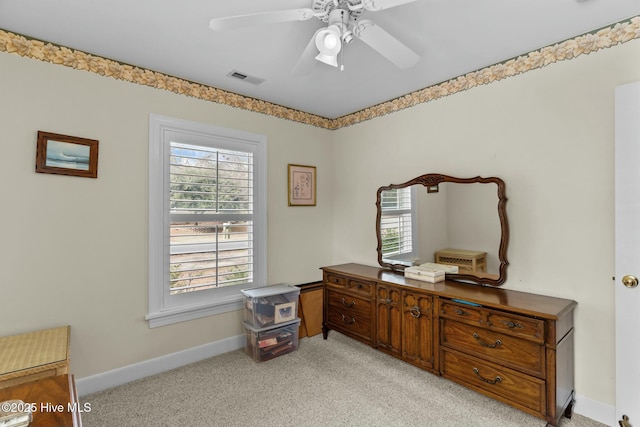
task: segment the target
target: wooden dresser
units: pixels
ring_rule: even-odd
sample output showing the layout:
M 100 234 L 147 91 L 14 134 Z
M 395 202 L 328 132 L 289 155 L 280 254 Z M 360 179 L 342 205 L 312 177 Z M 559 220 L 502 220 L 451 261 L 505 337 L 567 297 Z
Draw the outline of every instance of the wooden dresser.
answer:
M 573 311 L 576 305 L 575 301 L 515 291 L 449 281 L 431 283 L 410 279 L 386 269 L 355 264 L 323 267 L 324 298 L 323 333 L 326 340 L 329 330 L 333 329 L 396 357 L 547 421 L 548 425 L 556 426 L 563 415 L 571 418 L 574 402 L 574 376 Z
M 80 413 L 84 411 L 90 411 L 90 404 L 80 405 L 78 399 L 73 376 L 68 374 L 49 377 L 5 388 L 0 390 L 0 401 L 20 400 L 32 409 L 32 421 L 29 427 L 78 427 L 82 426 Z

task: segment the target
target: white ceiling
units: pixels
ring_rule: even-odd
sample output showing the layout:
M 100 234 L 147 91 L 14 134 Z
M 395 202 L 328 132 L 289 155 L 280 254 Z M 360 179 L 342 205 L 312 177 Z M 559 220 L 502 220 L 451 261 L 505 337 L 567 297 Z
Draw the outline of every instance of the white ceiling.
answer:
M 331 119 L 342 116 L 464 74 L 597 29 L 640 14 L 640 0 L 422 0 L 377 12 L 364 12 L 361 19 L 370 19 L 420 55 L 419 64 L 402 71 L 357 38 L 344 48 L 344 71 L 313 60 L 311 74 L 298 76 L 292 71 L 316 29 L 327 25 L 317 19 L 282 23 L 218 32 L 208 29 L 210 18 L 270 11 L 311 7 L 312 0 L 55 0 L 0 0 L 0 28 L 12 32 L 259 99 Z M 227 77 L 232 70 L 265 79 L 262 84 L 256 85 Z

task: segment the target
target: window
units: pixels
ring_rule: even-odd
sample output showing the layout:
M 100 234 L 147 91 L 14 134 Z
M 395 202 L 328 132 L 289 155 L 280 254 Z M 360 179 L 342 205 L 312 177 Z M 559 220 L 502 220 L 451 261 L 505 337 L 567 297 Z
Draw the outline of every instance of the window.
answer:
M 414 237 L 413 228 L 415 211 L 412 207 L 415 203 L 415 186 L 383 191 L 381 195 L 381 215 L 380 228 L 382 244 L 382 255 L 384 259 L 403 260 L 409 260 L 414 252 Z
M 150 115 L 149 139 L 149 313 L 146 317 L 152 327 L 159 326 L 241 308 L 241 289 L 266 285 L 266 140 L 264 136 L 154 115 Z

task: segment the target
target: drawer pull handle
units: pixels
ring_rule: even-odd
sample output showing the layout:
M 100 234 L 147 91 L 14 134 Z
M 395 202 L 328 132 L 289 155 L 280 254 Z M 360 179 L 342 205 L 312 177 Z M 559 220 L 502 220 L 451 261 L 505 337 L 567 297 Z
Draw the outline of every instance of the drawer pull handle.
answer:
M 511 328 L 522 328 L 523 326 L 517 323 L 510 321 L 503 321 L 503 324 L 508 327 Z
M 473 333 L 473 336 L 478 342 L 481 346 L 489 348 L 495 348 L 501 345 L 502 345 L 502 341 L 498 339 L 499 340 L 496 340 L 494 344 L 490 344 L 485 342 L 481 339 L 477 333 Z
M 349 307 L 353 307 L 355 305 L 355 301 L 352 301 L 349 303 L 348 304 L 344 297 L 341 301 L 344 306 Z
M 487 379 L 481 376 L 478 369 L 474 367 L 473 370 L 473 371 L 480 380 L 486 383 L 494 385 L 493 384 L 501 383 L 502 379 L 500 376 L 496 376 L 494 380 Z
M 356 319 L 352 317 L 350 318 L 349 318 L 343 314 L 341 314 L 342 319 L 345 324 L 350 325 L 354 323 L 355 323 Z
M 469 315 L 469 313 L 463 310 L 456 308 L 455 311 L 456 314 L 459 315 L 464 316 Z
M 421 313 L 419 309 L 419 307 L 415 306 L 410 310 L 410 315 L 415 318 L 420 318 L 422 314 Z

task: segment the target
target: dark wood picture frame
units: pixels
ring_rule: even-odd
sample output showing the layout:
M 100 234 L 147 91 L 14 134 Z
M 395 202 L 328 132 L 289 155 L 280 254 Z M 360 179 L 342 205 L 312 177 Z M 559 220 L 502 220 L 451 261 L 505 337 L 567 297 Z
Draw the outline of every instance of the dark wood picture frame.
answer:
M 36 159 L 36 173 L 42 173 L 55 174 L 93 178 L 97 178 L 98 156 L 98 140 L 89 139 L 48 132 L 38 131 Z

